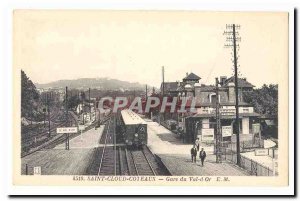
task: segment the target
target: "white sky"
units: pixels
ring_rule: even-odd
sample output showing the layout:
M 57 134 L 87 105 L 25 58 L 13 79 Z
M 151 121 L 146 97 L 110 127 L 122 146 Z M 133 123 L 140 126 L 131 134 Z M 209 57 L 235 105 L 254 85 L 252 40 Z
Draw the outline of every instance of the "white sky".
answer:
M 214 84 L 215 78 L 223 75 L 228 76 L 232 75 L 231 49 L 224 49 L 225 37 L 223 33 L 226 23 L 236 23 L 241 25 L 240 36 L 242 37 L 239 62 L 241 75 L 258 87 L 263 84 L 278 83 L 279 69 L 288 67 L 288 13 L 240 13 L 194 12 L 177 12 L 119 11 L 14 11 L 14 64 L 20 68 L 24 69 L 26 73 L 34 82 L 45 83 L 62 79 L 90 78 L 95 77 L 106 77 L 145 84 L 158 87 L 162 81 L 161 66 L 165 66 L 165 81 L 172 81 L 181 80 L 187 72 L 193 72 L 202 78 L 200 82 L 207 84 Z

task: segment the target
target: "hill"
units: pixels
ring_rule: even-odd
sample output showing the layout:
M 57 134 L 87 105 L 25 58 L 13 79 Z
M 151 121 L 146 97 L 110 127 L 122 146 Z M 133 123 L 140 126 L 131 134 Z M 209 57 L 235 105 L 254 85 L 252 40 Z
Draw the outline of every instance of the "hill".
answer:
M 79 78 L 81 79 L 67 80 L 60 80 L 44 84 L 39 84 L 37 83 L 35 84 L 37 88 L 63 88 L 67 86 L 71 88 L 80 89 L 85 89 L 90 88 L 108 90 L 144 90 L 145 87 L 146 86 L 136 82 L 121 81 L 121 80 L 105 78 Z

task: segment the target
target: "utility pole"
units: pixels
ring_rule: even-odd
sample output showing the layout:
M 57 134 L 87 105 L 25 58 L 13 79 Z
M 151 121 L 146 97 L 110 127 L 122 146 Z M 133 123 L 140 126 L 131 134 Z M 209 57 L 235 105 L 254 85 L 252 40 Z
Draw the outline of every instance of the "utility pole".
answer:
M 221 124 L 220 115 L 220 111 L 219 94 L 219 89 L 218 84 L 219 86 L 219 81 L 217 77 L 216 80 L 216 163 L 221 163 L 222 161 L 221 143 L 222 141 Z
M 239 32 L 236 31 L 236 29 L 240 29 L 240 25 L 231 24 L 227 25 L 226 24 L 226 29 L 230 31 L 224 31 L 224 35 L 228 35 L 228 36 L 225 41 L 232 42 L 232 44 L 225 44 L 225 47 L 229 47 L 233 48 L 233 58 L 234 70 L 235 94 L 235 100 L 236 116 L 235 120 L 236 130 L 236 140 L 237 158 L 237 165 L 240 166 L 241 166 L 240 155 L 240 144 L 239 127 L 240 129 L 239 120 L 239 110 L 238 87 L 238 74 L 237 55 L 237 48 L 239 48 L 239 44 L 236 44 L 241 41 L 241 37 L 237 36 L 239 35 Z
M 48 92 L 46 97 L 47 101 L 47 105 L 48 117 L 48 136 L 50 139 L 51 135 L 51 131 L 50 116 L 50 112 L 49 101 Z
M 65 102 L 66 118 L 66 124 L 67 128 L 69 126 L 68 115 L 68 87 L 66 87 L 65 92 Z M 66 136 L 66 142 L 65 146 L 66 144 L 65 149 L 68 150 L 69 150 L 69 133 L 67 133 Z
M 46 119 L 46 108 L 43 108 L 44 119 L 44 123 L 43 124 L 45 128 L 46 126 L 46 121 L 45 123 Z
M 82 116 L 82 120 L 83 126 L 85 124 L 84 111 L 84 101 L 83 96 L 84 92 L 85 91 L 81 92 L 81 98 L 82 106 L 81 104 Z
M 46 126 L 46 118 L 47 106 L 43 108 L 44 122 L 43 123 L 45 129 Z M 48 92 L 46 92 L 43 98 L 44 103 L 47 105 L 47 103 L 48 99 L 47 101 L 48 95 L 47 97 Z
M 162 94 L 164 97 L 164 91 L 165 93 L 164 86 L 165 88 L 164 81 L 164 66 L 162 66 Z
M 91 119 L 91 103 L 90 105 L 91 102 L 90 89 L 89 87 L 89 104 L 90 116 Z
M 164 66 L 162 66 L 162 96 L 164 99 L 165 91 L 165 86 L 164 77 L 165 69 L 164 71 Z M 165 121 L 165 111 L 163 114 L 163 121 Z
M 97 108 L 96 99 L 95 97 L 94 106 L 95 120 L 96 122 L 97 120 Z
M 113 119 L 113 124 L 114 130 L 113 128 L 114 135 L 113 133 L 114 147 L 114 164 L 115 162 L 114 167 L 114 174 L 117 175 L 117 156 L 116 141 L 116 117 L 114 114 Z
M 147 91 L 148 93 L 147 87 L 147 83 L 146 86 L 145 92 L 146 102 L 148 97 Z

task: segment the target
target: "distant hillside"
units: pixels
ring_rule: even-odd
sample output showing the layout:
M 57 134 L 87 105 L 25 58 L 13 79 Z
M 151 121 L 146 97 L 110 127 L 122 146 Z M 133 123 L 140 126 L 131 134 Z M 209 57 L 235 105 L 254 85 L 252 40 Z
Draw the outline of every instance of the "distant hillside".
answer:
M 39 84 L 37 83 L 35 84 L 37 88 L 63 88 L 67 86 L 70 88 L 76 88 L 80 89 L 87 88 L 91 88 L 109 90 L 131 90 L 136 89 L 134 90 L 144 89 L 145 87 L 146 86 L 136 82 L 134 83 L 119 80 L 115 79 L 103 78 L 80 78 L 82 79 L 68 80 L 61 80 L 44 84 Z

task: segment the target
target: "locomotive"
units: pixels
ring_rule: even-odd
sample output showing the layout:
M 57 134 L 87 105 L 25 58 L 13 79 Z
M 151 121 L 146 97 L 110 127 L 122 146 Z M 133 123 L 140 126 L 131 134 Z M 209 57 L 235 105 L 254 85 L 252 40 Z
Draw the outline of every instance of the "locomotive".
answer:
M 120 124 L 121 129 L 121 133 L 122 135 L 126 145 L 134 147 L 140 147 L 144 145 L 147 145 L 147 137 L 148 139 L 147 130 L 147 125 L 145 121 L 137 114 L 131 110 L 127 109 L 121 111 Z

